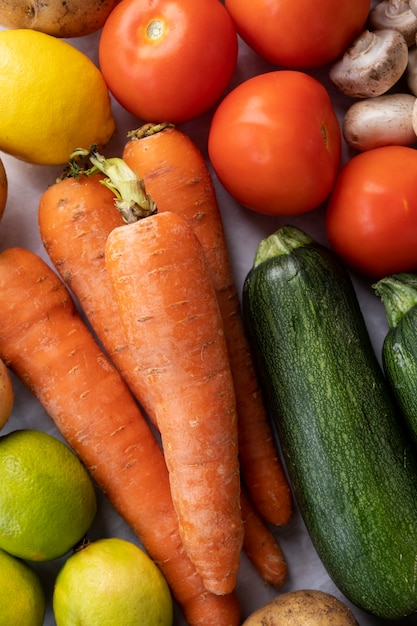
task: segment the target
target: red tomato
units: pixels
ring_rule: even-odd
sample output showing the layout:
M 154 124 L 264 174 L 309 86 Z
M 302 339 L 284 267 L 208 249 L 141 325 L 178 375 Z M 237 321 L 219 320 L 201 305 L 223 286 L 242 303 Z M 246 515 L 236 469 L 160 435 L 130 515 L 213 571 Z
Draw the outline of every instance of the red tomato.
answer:
M 330 192 L 340 163 L 341 149 L 341 134 L 339 124 L 326 89 L 314 78 L 300 71 L 282 70 L 258 75 L 240 84 L 226 96 L 215 111 L 209 133 L 208 144 L 209 157 L 220 182 L 237 201 L 246 207 L 261 213 L 273 215 L 286 215 L 303 213 L 315 208 L 324 201 Z
M 233 18 L 238 32 L 250 47 L 267 60 L 285 68 L 304 69 L 322 66 L 334 60 L 341 55 L 364 27 L 371 4 L 371 0 L 322 0 L 315 2 L 308 0 L 226 0 L 225 4 Z
M 108 18 L 103 28 L 99 44 L 99 64 L 106 83 L 115 98 L 127 111 L 143 120 L 155 122 L 164 121 L 179 123 L 193 119 L 207 110 L 219 99 L 232 77 L 237 62 L 238 46 L 236 31 L 230 16 L 219 0 L 124 0 L 117 5 Z
M 391 273 L 412 271 L 417 269 L 417 151 L 410 147 L 396 146 L 386 146 L 362 153 L 352 158 L 341 170 L 329 200 L 326 217 L 326 228 L 329 241 L 334 249 L 350 267 L 362 274 L 380 278 Z

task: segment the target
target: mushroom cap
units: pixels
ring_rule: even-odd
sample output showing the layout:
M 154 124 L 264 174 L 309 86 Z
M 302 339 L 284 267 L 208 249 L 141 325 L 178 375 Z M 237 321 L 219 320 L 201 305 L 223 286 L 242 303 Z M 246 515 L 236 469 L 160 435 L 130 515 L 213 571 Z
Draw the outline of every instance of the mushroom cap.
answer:
M 375 4 L 370 11 L 368 17 L 368 22 L 371 28 L 375 30 L 389 28 L 397 30 L 403 35 L 409 47 L 416 43 L 417 23 L 417 15 L 410 6 L 410 0 L 383 0 Z M 414 0 L 416 10 L 417 8 L 417 0 Z
M 408 61 L 406 72 L 406 80 L 408 88 L 413 95 L 417 96 L 417 47 L 409 48 Z
M 374 31 L 364 30 L 355 40 L 342 57 L 331 66 L 329 76 L 334 85 L 345 95 L 358 98 L 374 97 L 385 93 L 399 80 L 407 68 L 408 58 L 408 46 L 403 35 L 395 29 L 380 29 Z
M 413 125 L 413 116 L 415 104 L 417 98 L 411 94 L 405 93 L 395 93 L 368 98 L 357 101 L 350 106 L 344 116 L 342 129 L 345 140 L 350 147 L 358 151 L 363 151 L 387 145 L 412 145 L 417 142 L 417 138 Z

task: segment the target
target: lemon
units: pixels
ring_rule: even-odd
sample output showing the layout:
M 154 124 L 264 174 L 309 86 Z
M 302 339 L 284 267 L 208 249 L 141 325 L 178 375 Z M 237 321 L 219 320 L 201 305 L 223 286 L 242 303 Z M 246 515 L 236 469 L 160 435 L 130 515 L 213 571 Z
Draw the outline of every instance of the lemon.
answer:
M 104 538 L 86 545 L 67 559 L 57 576 L 53 596 L 53 610 L 57 626 L 72 626 L 77 623 L 86 626 L 160 626 L 171 626 L 173 622 L 173 606 L 172 599 L 167 583 L 160 570 L 145 552 L 131 542 L 118 538 Z
M 34 561 L 47 561 L 64 555 L 82 539 L 91 525 L 96 513 L 97 502 L 94 486 L 86 470 L 74 453 L 63 443 L 49 434 L 35 430 L 25 429 L 12 431 L 0 438 L 0 548 L 15 556 Z
M 14 389 L 9 371 L 3 361 L 0 358 L 0 430 L 5 425 L 12 411 L 14 403 Z
M 115 122 L 111 109 L 111 103 L 107 87 L 99 69 L 85 54 L 67 42 L 50 35 L 30 29 L 13 29 L 0 31 L 0 150 L 10 154 L 17 158 L 34 164 L 55 165 L 66 163 L 72 151 L 79 147 L 88 149 L 92 143 L 103 147 L 115 132 Z
M 43 587 L 38 576 L 27 564 L 0 550 L 0 626 L 42 626 L 44 619 L 46 602 Z

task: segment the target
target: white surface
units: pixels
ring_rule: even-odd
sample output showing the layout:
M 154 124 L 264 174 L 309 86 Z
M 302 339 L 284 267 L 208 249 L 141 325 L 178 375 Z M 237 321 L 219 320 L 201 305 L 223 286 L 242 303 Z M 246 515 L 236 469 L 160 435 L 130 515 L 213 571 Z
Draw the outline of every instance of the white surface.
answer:
M 0 250 L 15 245 L 29 248 L 49 262 L 40 240 L 37 223 L 37 207 L 40 196 L 61 171 L 61 167 L 53 168 L 26 164 L 0 153 L 7 171 L 9 183 L 9 196 L 5 214 L 0 226 Z M 238 289 L 240 293 L 243 281 L 251 266 L 255 250 L 260 240 L 284 224 L 291 223 L 299 226 L 322 243 L 326 243 L 323 223 L 324 207 L 294 219 L 263 217 L 238 206 L 215 181 L 229 245 L 233 268 Z M 296 513 L 289 526 L 276 532 L 288 562 L 289 570 L 288 582 L 278 593 L 299 588 L 321 589 L 343 598 L 329 579 L 314 550 L 300 518 Z M 52 422 L 37 402 L 18 380 L 14 378 L 16 399 L 13 413 L 3 433 L 19 428 L 38 428 L 61 438 Z M 241 602 L 243 617 L 274 597 L 278 591 L 263 584 L 258 574 L 243 555 L 237 590 Z M 373 342 L 378 355 L 387 326 L 382 305 L 370 288 L 370 281 L 354 277 L 355 284 Z M 99 494 L 99 512 L 90 534 L 91 539 L 108 536 L 122 537 L 138 543 L 137 539 L 103 496 Z M 241 43 L 238 65 L 231 87 L 257 73 L 276 69 L 261 60 Z M 105 151 L 106 156 L 120 156 L 127 131 L 138 127 L 141 121 L 127 114 L 114 102 L 114 111 L 119 129 Z M 186 131 L 206 155 L 206 142 L 211 113 L 181 127 Z M 340 119 L 350 101 L 336 93 L 328 81 L 328 67 L 311 73 L 328 87 Z M 44 581 L 49 601 L 52 592 L 54 577 L 62 564 L 62 560 L 35 566 Z M 382 626 L 386 624 L 417 624 L 417 616 L 397 622 L 385 622 L 365 614 L 345 601 L 353 610 L 361 626 Z M 85 52 L 96 62 L 99 33 L 89 37 L 69 41 Z M 55 625 L 49 602 L 45 626 Z M 175 626 L 186 626 L 185 620 L 177 608 Z M 349 154 L 345 146 L 343 160 L 349 159 Z

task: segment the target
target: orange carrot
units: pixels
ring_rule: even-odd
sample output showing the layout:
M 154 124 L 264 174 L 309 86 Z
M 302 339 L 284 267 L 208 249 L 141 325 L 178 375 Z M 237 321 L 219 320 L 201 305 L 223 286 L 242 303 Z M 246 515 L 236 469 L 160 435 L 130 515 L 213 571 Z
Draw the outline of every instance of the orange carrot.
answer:
M 241 502 L 242 516 L 245 528 L 243 547 L 246 554 L 265 582 L 276 587 L 281 587 L 286 583 L 287 577 L 287 564 L 280 546 L 272 533 L 264 521 L 258 514 L 246 491 L 242 488 L 241 497 Z
M 104 348 L 150 419 L 155 422 L 153 410 L 141 378 L 135 375 L 135 362 L 128 348 L 126 339 L 105 267 L 104 257 L 105 243 L 110 232 L 116 227 L 124 224 L 123 218 L 115 206 L 115 194 L 102 183 L 105 177 L 99 172 L 89 176 L 79 175 L 69 176 L 50 185 L 41 196 L 38 209 L 38 219 L 41 238 L 51 261 L 75 296 L 88 320 Z
M 172 212 L 164 212 L 112 230 L 107 240 L 105 256 L 107 269 L 128 341 L 137 362 L 137 374 L 146 381 L 152 400 L 170 477 L 171 491 L 184 545 L 208 589 L 215 593 L 225 593 L 235 587 L 243 536 L 240 506 L 240 485 L 236 407 L 234 389 L 218 303 L 206 266 L 205 258 L 197 237 L 182 218 Z
M 103 174 L 97 173 L 88 177 L 83 175 L 65 178 L 51 185 L 42 196 L 39 205 L 39 222 L 42 239 L 51 260 L 75 295 L 99 339 L 140 403 L 144 406 L 152 422 L 156 425 L 153 407 L 141 377 L 135 375 L 136 364 L 127 345 L 127 341 L 105 268 L 104 255 L 105 243 L 110 232 L 124 223 L 122 218 L 114 205 L 114 193 L 102 184 Z M 258 550 L 259 542 L 270 542 L 270 530 L 264 525 L 265 540 L 260 539 L 260 523 L 245 524 L 243 547 L 247 546 L 255 554 L 252 545 Z M 263 579 L 265 566 L 261 559 L 251 558 Z M 256 536 L 251 539 L 252 532 Z
M 171 211 L 180 214 L 194 230 L 204 250 L 222 314 L 236 392 L 237 409 L 239 421 L 239 442 L 241 469 L 243 479 L 257 509 L 269 523 L 283 525 L 289 522 L 292 514 L 292 501 L 290 489 L 275 443 L 243 325 L 238 297 L 232 274 L 223 225 L 211 176 L 203 155 L 187 135 L 171 125 L 152 125 L 148 124 L 133 132 L 123 151 L 123 159 L 144 180 L 146 189 L 158 207 L 158 212 Z
M 239 604 L 234 593 L 222 596 L 207 593 L 201 578 L 184 550 L 171 497 L 167 470 L 162 452 L 123 380 L 98 345 L 79 315 L 65 286 L 47 264 L 35 254 L 21 248 L 11 248 L 0 253 L 0 356 L 40 401 L 64 437 L 80 458 L 115 508 L 137 534 L 146 550 L 161 568 L 189 624 L 197 626 L 239 626 Z

